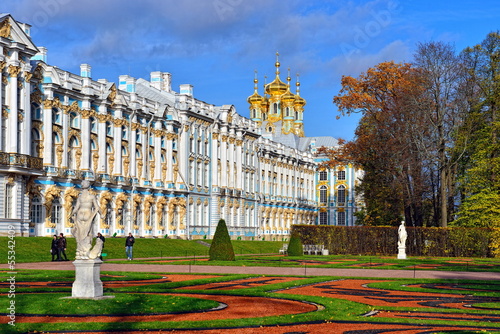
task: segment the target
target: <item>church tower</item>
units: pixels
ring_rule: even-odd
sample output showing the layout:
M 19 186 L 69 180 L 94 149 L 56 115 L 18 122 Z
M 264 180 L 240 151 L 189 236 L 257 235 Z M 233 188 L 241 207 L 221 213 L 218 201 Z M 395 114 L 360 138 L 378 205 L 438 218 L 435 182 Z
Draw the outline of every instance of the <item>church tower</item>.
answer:
M 254 84 L 254 93 L 246 99 L 250 105 L 250 117 L 263 131 L 263 136 L 272 139 L 284 135 L 295 135 L 299 137 L 304 137 L 303 120 L 303 114 L 306 101 L 300 96 L 299 89 L 300 84 L 297 77 L 296 90 L 295 94 L 291 92 L 290 75 L 290 70 L 288 70 L 287 83 L 284 83 L 280 78 L 280 68 L 279 55 L 277 52 L 275 78 L 272 82 L 264 85 L 264 94 L 262 97 L 258 92 L 258 83 L 257 74 L 255 75 Z

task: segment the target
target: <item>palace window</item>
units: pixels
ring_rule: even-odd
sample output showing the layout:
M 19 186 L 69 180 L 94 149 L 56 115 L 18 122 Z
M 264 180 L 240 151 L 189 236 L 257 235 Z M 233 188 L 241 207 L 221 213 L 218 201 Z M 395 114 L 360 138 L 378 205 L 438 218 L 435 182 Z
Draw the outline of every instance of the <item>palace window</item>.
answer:
M 5 218 L 14 218 L 13 205 L 14 197 L 14 185 L 12 184 L 6 184 L 5 191 Z
M 344 180 L 346 179 L 346 175 L 344 170 L 336 172 L 338 173 L 338 180 Z
M 42 221 L 42 202 L 40 197 L 38 196 L 34 196 L 31 202 L 30 218 L 32 223 L 37 224 L 41 223 Z
M 75 128 L 79 128 L 80 126 L 79 122 L 79 118 L 77 114 L 75 112 L 71 112 L 70 115 L 70 127 Z
M 111 137 L 112 135 L 113 137 L 113 128 L 111 124 L 111 122 L 107 121 L 109 122 L 104 123 L 106 124 L 106 135 Z
M 62 216 L 61 215 L 62 207 L 59 198 L 55 198 L 52 203 L 52 211 L 51 222 L 53 225 L 54 223 L 57 229 L 60 225 Z
M 32 120 L 42 120 L 42 113 L 40 105 L 36 103 L 32 103 L 31 106 L 31 110 Z
M 96 118 L 92 117 L 90 117 L 90 129 L 91 133 L 97 133 L 97 122 Z
M 328 173 L 325 171 L 320 171 L 319 175 L 319 179 L 320 181 L 324 181 L 328 180 Z
M 319 225 L 327 225 L 328 223 L 328 213 L 326 212 L 320 212 L 319 215 Z
M 342 204 L 340 203 L 345 203 L 346 197 L 345 188 L 346 187 L 342 185 L 338 187 L 337 194 L 337 204 L 340 205 Z
M 325 186 L 321 186 L 320 189 L 320 203 L 325 204 L 323 203 L 327 203 L 328 198 L 328 194 L 327 187 Z
M 346 216 L 345 212 L 338 212 L 337 215 L 337 225 L 345 226 L 346 224 Z
M 54 124 L 56 124 L 61 125 L 61 121 L 62 121 L 61 117 L 61 113 L 59 109 L 57 108 L 52 108 L 52 120 Z

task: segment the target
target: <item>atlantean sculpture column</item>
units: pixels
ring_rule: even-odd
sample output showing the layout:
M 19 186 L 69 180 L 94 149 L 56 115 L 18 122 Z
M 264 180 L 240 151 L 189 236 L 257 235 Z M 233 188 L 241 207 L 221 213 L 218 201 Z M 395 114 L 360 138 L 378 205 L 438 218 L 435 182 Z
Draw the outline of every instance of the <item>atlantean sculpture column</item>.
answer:
M 405 226 L 405 222 L 401 220 L 401 224 L 398 229 L 398 254 L 397 259 L 406 259 L 406 246 L 407 232 Z
M 103 298 L 103 286 L 100 277 L 100 267 L 102 262 L 99 258 L 103 245 L 102 240 L 97 238 L 94 246 L 91 250 L 92 242 L 92 227 L 95 217 L 100 214 L 99 205 L 96 196 L 89 191 L 90 184 L 88 180 L 84 180 L 81 185 L 82 191 L 78 198 L 72 214 L 74 222 L 72 233 L 76 240 L 77 247 L 75 260 L 73 263 L 75 266 L 75 280 L 72 287 L 72 297 L 77 298 Z

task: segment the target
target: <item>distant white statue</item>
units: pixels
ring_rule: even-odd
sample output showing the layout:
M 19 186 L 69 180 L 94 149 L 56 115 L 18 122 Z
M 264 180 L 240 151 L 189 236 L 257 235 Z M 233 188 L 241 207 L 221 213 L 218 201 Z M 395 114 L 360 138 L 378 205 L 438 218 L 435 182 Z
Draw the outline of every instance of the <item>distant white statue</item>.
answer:
M 89 190 L 90 184 L 88 180 L 84 180 L 82 183 L 82 191 L 78 198 L 72 214 L 74 222 L 73 233 L 77 244 L 76 255 L 76 259 L 94 259 L 99 256 L 102 249 L 102 242 L 96 242 L 94 249 L 90 250 L 92 242 L 92 224 L 95 217 L 98 213 L 100 216 L 99 204 L 95 195 L 91 194 Z
M 407 232 L 405 226 L 405 222 L 401 220 L 401 224 L 398 229 L 398 247 L 406 247 Z
M 398 229 L 398 259 L 406 259 L 406 246 L 407 232 L 405 226 L 405 222 L 401 220 L 401 223 Z

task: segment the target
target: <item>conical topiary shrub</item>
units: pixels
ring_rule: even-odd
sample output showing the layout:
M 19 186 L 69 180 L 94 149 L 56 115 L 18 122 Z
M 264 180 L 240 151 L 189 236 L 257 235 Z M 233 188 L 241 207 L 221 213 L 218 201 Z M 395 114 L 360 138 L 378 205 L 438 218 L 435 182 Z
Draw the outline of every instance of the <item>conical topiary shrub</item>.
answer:
M 212 261 L 216 260 L 223 261 L 234 261 L 235 257 L 233 247 L 231 242 L 226 224 L 224 219 L 220 219 L 217 226 L 209 252 L 209 260 Z
M 288 256 L 302 256 L 303 254 L 303 248 L 301 240 L 297 233 L 295 233 L 291 235 L 290 241 L 288 246 L 288 250 L 287 252 Z

